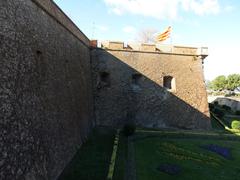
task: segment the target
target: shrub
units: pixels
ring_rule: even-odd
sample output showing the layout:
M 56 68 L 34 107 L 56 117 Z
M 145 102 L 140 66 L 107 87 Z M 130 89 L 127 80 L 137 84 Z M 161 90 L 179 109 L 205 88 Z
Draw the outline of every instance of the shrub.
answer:
M 226 105 L 222 105 L 222 109 L 223 108 L 228 111 L 231 111 L 231 107 Z
M 232 129 L 240 129 L 240 121 L 236 120 L 233 120 L 231 124 Z
M 217 106 L 219 105 L 218 101 L 214 101 L 214 105 Z
M 237 115 L 240 115 L 240 110 L 238 110 L 234 113 Z
M 133 135 L 136 129 L 136 125 L 133 123 L 128 123 L 124 125 L 123 129 L 123 133 L 125 136 L 129 136 Z
M 220 110 L 222 109 L 215 108 L 213 111 L 214 115 L 215 113 L 218 118 L 222 118 L 225 114 L 224 111 Z
M 212 111 L 214 108 L 214 104 L 210 103 L 209 104 L 209 109 Z

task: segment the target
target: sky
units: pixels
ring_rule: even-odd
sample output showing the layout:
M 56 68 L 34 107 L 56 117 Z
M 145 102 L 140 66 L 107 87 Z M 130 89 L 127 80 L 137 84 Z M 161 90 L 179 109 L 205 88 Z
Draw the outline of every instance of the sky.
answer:
M 220 75 L 227 75 L 235 73 L 240 73 L 240 59 L 238 55 L 240 51 L 240 0 L 149 0 L 54 0 L 57 5 L 66 13 L 79 28 L 89 39 L 108 40 L 130 42 L 135 42 L 138 38 L 138 33 L 145 29 L 150 29 L 157 30 L 159 33 L 165 30 L 168 26 L 172 26 L 171 38 L 163 43 L 169 44 L 199 47 L 208 47 L 209 56 L 205 59 L 204 68 L 205 79 L 211 80 Z

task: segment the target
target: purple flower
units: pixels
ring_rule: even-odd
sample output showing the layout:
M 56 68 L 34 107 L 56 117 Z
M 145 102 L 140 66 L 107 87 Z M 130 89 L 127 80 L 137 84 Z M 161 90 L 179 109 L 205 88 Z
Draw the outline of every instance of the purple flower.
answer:
M 156 169 L 162 172 L 166 173 L 170 175 L 176 175 L 180 173 L 181 171 L 181 167 L 177 165 L 173 164 L 162 164 Z
M 210 144 L 208 145 L 200 146 L 203 148 L 209 151 L 214 152 L 222 156 L 227 159 L 230 159 L 231 157 L 231 153 L 229 148 L 218 146 L 220 145 Z

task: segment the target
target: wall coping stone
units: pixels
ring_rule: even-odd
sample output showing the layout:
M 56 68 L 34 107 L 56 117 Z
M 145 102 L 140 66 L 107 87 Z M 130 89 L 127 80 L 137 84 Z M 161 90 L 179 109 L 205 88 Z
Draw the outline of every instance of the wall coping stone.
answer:
M 108 50 L 117 51 L 127 51 L 134 52 L 153 53 L 165 54 L 176 55 L 197 56 L 201 56 L 202 60 L 203 59 L 208 56 L 208 48 L 206 47 L 193 47 L 187 46 L 173 45 L 159 44 L 133 43 L 124 44 L 124 42 L 116 41 L 103 41 L 99 44 L 101 45 L 96 47 Z
M 82 43 L 88 47 L 90 46 L 90 41 L 87 37 L 75 24 L 58 6 L 53 0 L 30 0 L 33 2 L 39 7 L 42 9 L 58 22 L 60 24 L 66 28 L 69 32 L 79 39 Z

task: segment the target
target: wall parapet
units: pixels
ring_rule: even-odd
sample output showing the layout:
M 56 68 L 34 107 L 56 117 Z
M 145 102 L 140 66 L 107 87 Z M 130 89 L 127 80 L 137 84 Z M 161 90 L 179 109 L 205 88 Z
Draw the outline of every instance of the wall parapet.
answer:
M 130 51 L 144 52 L 168 54 L 186 55 L 193 56 L 201 56 L 204 58 L 208 56 L 208 48 L 206 47 L 193 47 L 183 46 L 171 45 L 157 44 L 135 43 L 131 43 L 125 44 L 124 42 L 116 41 L 104 41 L 99 43 L 98 41 L 96 44 L 96 40 L 94 40 L 95 42 L 93 48 L 100 48 L 108 50 Z
M 75 24 L 56 4 L 53 0 L 30 0 L 33 2 L 39 6 L 39 7 L 45 11 L 60 24 L 65 27 L 68 31 L 76 37 L 84 44 L 89 47 L 90 45 L 90 41 L 87 37 Z

